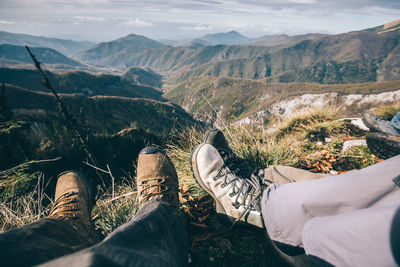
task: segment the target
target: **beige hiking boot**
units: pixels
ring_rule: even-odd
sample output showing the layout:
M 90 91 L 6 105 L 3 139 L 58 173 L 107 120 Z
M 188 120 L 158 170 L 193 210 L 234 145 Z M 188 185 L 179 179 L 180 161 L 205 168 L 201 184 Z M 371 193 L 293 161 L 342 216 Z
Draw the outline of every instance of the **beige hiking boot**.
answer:
M 90 215 L 92 207 L 90 197 L 89 190 L 83 175 L 75 171 L 66 171 L 68 172 L 61 173 L 57 181 L 55 196 L 55 201 L 50 213 L 49 217 L 65 217 L 73 219 L 74 221 L 83 225 L 89 229 L 93 229 Z
M 214 198 L 216 205 L 216 211 L 221 217 L 230 222 L 232 226 L 236 223 L 240 222 L 259 227 L 264 229 L 264 225 L 261 213 L 261 199 L 264 188 L 260 181 L 257 177 L 251 177 L 243 178 L 237 175 L 227 167 L 223 159 L 216 148 L 209 144 L 203 143 L 198 146 L 192 153 L 191 163 L 194 176 L 199 185 Z
M 178 208 L 179 204 L 178 191 L 178 177 L 174 165 L 164 151 L 158 148 L 150 146 L 143 149 L 139 154 L 137 168 L 137 188 L 138 192 L 137 196 L 138 206 L 140 210 L 148 201 L 158 201 L 166 202 L 175 206 Z

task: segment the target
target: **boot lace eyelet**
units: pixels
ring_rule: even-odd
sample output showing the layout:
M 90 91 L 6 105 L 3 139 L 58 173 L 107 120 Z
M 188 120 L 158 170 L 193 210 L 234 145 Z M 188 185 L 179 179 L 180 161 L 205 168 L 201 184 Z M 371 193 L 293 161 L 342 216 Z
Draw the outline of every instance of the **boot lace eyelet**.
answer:
M 232 202 L 232 206 L 236 209 L 238 209 L 240 207 L 240 203 L 236 202 Z

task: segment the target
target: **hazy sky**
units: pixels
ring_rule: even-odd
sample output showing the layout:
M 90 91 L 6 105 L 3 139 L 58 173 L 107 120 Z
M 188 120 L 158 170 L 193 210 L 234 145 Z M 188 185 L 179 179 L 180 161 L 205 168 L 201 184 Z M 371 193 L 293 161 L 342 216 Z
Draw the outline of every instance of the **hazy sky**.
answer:
M 0 0 L 0 30 L 21 33 L 73 39 L 77 40 L 106 41 L 121 37 L 131 33 L 139 34 L 156 39 L 176 39 L 197 37 L 209 33 L 223 32 L 234 30 L 251 37 L 273 34 L 285 33 L 290 35 L 314 32 L 327 33 L 338 33 L 367 28 L 380 25 L 400 18 L 400 0 Z

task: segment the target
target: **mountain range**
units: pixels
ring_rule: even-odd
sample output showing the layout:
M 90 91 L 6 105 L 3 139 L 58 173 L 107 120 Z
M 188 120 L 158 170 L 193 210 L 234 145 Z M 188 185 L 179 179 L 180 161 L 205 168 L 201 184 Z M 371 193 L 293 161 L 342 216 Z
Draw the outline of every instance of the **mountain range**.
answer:
M 147 49 L 153 49 L 157 50 L 165 47 L 166 46 L 156 41 L 140 35 L 131 34 L 125 37 L 120 38 L 110 42 L 105 42 L 98 44 L 75 55 L 73 58 L 83 63 L 88 64 L 109 66 L 109 62 L 114 60 L 112 59 L 119 56 L 117 55 L 127 56 L 133 54 L 137 54 Z
M 27 51 L 25 47 L 21 46 L 12 45 L 6 44 L 0 44 L 0 65 L 7 66 L 32 65 L 32 60 Z M 59 65 L 69 67 L 75 67 L 82 66 L 82 64 L 72 59 L 65 56 L 56 50 L 50 48 L 36 47 L 31 47 L 30 49 L 35 56 L 39 62 L 49 65 Z
M 43 47 L 50 48 L 54 49 L 63 54 L 69 56 L 85 49 L 94 45 L 92 42 L 84 41 L 79 42 L 70 40 L 54 38 L 50 38 L 38 36 L 34 36 L 26 34 L 21 34 L 11 33 L 3 31 L 0 31 L 0 44 L 7 44 L 21 46 L 27 45 L 31 47 Z
M 303 82 L 336 83 L 364 82 L 400 79 L 399 52 L 399 23 L 393 23 L 388 26 L 382 26 L 371 29 L 335 35 L 312 34 L 296 36 L 269 36 L 240 45 L 208 45 L 169 47 L 144 37 L 133 35 L 93 47 L 74 56 L 75 60 L 89 64 L 119 68 L 123 69 L 134 66 L 146 67 L 165 74 L 168 83 L 176 84 L 190 77 L 202 75 L 223 76 L 257 79 L 269 78 L 270 82 Z M 208 40 L 215 40 L 219 35 L 207 36 Z M 230 32 L 224 37 L 232 35 L 237 36 L 236 32 Z
M 220 45 L 218 44 L 227 45 L 237 45 L 244 44 L 255 39 L 253 38 L 247 37 L 241 34 L 236 31 L 229 31 L 229 32 L 209 34 L 204 35 L 193 39 L 173 40 L 167 40 L 165 39 L 159 40 L 159 42 L 168 46 L 199 46 Z

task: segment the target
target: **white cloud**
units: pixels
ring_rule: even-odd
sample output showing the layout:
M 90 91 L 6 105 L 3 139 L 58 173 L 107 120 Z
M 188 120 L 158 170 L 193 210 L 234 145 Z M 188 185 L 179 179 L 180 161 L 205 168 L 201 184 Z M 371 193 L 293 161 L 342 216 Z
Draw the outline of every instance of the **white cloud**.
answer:
M 16 23 L 13 21 L 4 20 L 0 20 L 0 25 L 11 25 Z
M 290 3 L 303 4 L 314 4 L 318 2 L 315 0 L 289 0 Z
M 122 22 L 123 25 L 127 26 L 144 27 L 149 27 L 153 25 L 151 22 L 145 21 L 140 20 L 136 18 L 137 19 L 133 20 L 129 19 Z
M 180 27 L 181 30 L 187 30 L 204 31 L 211 30 L 214 28 L 210 25 L 206 24 L 198 24 L 200 25 L 192 26 L 188 26 Z
M 105 19 L 100 17 L 83 16 L 74 16 L 73 18 L 77 20 L 77 21 L 86 22 L 101 22 L 105 21 Z

